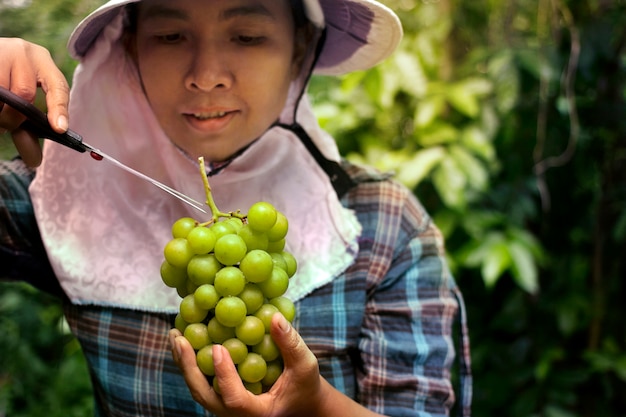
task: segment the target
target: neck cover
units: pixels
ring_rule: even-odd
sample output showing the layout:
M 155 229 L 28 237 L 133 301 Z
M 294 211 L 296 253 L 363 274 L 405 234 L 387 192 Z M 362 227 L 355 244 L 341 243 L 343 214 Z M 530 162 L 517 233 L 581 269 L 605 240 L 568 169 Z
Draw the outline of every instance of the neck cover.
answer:
M 120 307 L 148 311 L 177 312 L 180 300 L 176 292 L 162 283 L 159 271 L 165 245 L 171 238 L 170 226 L 178 217 L 189 216 L 205 222 L 209 218 L 164 192 L 104 161 L 98 161 L 52 142 L 46 142 L 44 160 L 30 189 L 36 215 L 48 256 L 62 287 L 73 303 Z M 292 278 L 287 296 L 295 301 L 338 276 L 352 263 L 356 252 L 360 226 L 354 214 L 341 206 L 327 176 L 292 132 L 279 128 L 272 128 L 210 180 L 216 203 L 223 211 L 240 210 L 245 213 L 255 201 L 269 201 L 286 215 L 290 223 L 286 249 L 294 254 L 299 263 L 299 271 Z M 130 166 L 200 201 L 206 200 L 197 163 L 184 155 L 162 132 L 141 89 L 134 65 L 128 60 L 119 40 L 122 29 L 121 15 L 108 26 L 77 69 L 73 83 L 70 111 L 73 129 L 82 134 L 86 142 Z M 295 104 L 299 100 L 296 118 L 327 159 L 340 160 L 334 140 L 319 128 L 307 99 L 299 99 L 303 81 L 294 85 L 281 119 L 292 118 Z

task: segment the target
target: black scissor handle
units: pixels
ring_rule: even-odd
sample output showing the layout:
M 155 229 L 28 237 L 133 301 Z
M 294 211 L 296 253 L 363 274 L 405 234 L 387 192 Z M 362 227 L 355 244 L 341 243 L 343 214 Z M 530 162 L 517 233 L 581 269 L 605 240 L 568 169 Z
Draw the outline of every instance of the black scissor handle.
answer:
M 69 129 L 64 133 L 59 133 L 53 130 L 48 121 L 46 114 L 41 111 L 29 102 L 13 93 L 6 88 L 0 87 L 0 100 L 14 109 L 26 116 L 27 120 L 20 125 L 21 128 L 30 132 L 41 138 L 47 138 L 82 153 L 89 149 L 82 143 L 82 136 L 75 132 Z

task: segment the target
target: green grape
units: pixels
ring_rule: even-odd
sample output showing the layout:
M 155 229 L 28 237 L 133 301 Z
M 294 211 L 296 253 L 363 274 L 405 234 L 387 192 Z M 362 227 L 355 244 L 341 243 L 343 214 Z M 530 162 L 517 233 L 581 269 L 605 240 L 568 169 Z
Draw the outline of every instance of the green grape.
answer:
M 284 238 L 277 241 L 269 242 L 268 241 L 267 251 L 271 253 L 279 253 L 283 251 L 285 247 L 286 243 L 286 241 Z
M 214 309 L 216 305 L 220 298 L 220 297 L 214 286 L 210 284 L 204 284 L 195 289 L 194 294 L 195 302 L 197 306 L 203 309 L 209 310 Z
M 290 252 L 284 251 L 281 254 L 286 263 L 287 267 L 287 269 L 285 270 L 290 278 L 296 273 L 297 269 L 297 261 L 293 255 Z
M 174 238 L 167 243 L 164 249 L 164 256 L 167 262 L 173 266 L 179 268 L 186 268 L 189 262 L 194 254 L 189 246 L 188 241 L 184 238 Z
M 276 344 L 270 334 L 264 334 L 262 340 L 257 344 L 253 346 L 252 351 L 257 354 L 261 355 L 266 362 L 272 361 L 276 359 L 280 356 L 280 352 Z
M 226 220 L 226 222 L 229 222 L 234 228 L 234 233 L 237 233 L 244 223 L 243 222 L 240 218 L 235 217 L 231 217 Z
M 185 329 L 183 334 L 184 336 L 195 350 L 198 350 L 211 343 L 208 333 L 208 330 L 206 325 L 202 323 L 193 323 L 188 325 Z
M 208 310 L 201 308 L 196 304 L 194 294 L 189 294 L 183 298 L 180 304 L 179 309 L 182 318 L 188 323 L 200 323 L 206 318 L 208 314 Z
M 279 268 L 274 268 L 270 277 L 266 280 L 258 284 L 260 288 L 264 294 L 266 298 L 270 299 L 281 296 L 285 293 L 288 287 L 289 283 L 289 278 L 286 272 Z
M 181 286 L 176 288 L 177 293 L 181 299 L 182 298 L 183 298 L 190 294 L 189 293 L 187 289 L 187 282 L 186 282 Z
M 220 221 L 213 224 L 210 228 L 214 234 L 217 240 L 223 236 L 236 233 L 235 225 L 226 221 Z
M 267 363 L 267 369 L 265 377 L 261 381 L 262 385 L 266 387 L 271 387 L 277 380 L 283 372 L 283 364 L 281 360 L 275 360 Z
M 244 241 L 249 251 L 255 249 L 266 250 L 268 245 L 268 239 L 267 234 L 262 232 L 258 232 L 251 228 L 249 224 L 244 224 L 237 233 Z
M 218 321 L 217 318 L 213 317 L 208 321 L 207 327 L 210 339 L 215 343 L 220 344 L 227 340 L 235 337 L 235 331 L 234 327 L 225 326 Z
M 235 331 L 236 337 L 244 343 L 249 346 L 253 346 L 261 342 L 265 333 L 265 327 L 263 321 L 257 317 L 253 316 L 246 316 L 242 322 L 235 327 Z
M 263 322 L 265 329 L 266 333 L 270 332 L 272 318 L 275 313 L 279 312 L 278 308 L 271 304 L 263 304 L 253 315 L 258 318 Z
M 208 284 L 213 284 L 216 274 L 223 266 L 217 259 L 214 254 L 203 254 L 201 255 L 196 255 L 192 257 L 187 266 L 187 273 L 188 279 L 197 285 Z
M 190 280 L 187 280 L 186 285 L 187 294 L 193 294 L 198 287 L 198 285 L 197 285 Z
M 228 351 L 234 364 L 238 364 L 242 362 L 246 357 L 248 353 L 248 346 L 243 342 L 235 337 L 225 340 L 222 344 Z
M 176 288 L 185 285 L 187 280 L 187 274 L 185 269 L 175 267 L 165 260 L 161 264 L 160 272 L 162 280 L 166 286 L 172 288 Z
M 240 262 L 239 268 L 243 273 L 246 279 L 251 282 L 258 283 L 267 280 L 271 275 L 274 265 L 271 255 L 264 251 L 256 249 L 257 250 L 250 250 Z
M 184 217 L 175 221 L 171 228 L 172 238 L 186 238 L 188 234 L 192 229 L 196 227 L 197 223 L 193 218 Z
M 241 261 L 247 252 L 247 248 L 243 239 L 239 236 L 235 234 L 229 234 L 221 237 L 216 241 L 214 251 L 216 257 L 223 265 L 234 265 Z
M 213 379 L 211 382 L 212 387 L 215 392 L 219 395 L 222 395 L 221 390 L 218 383 L 218 379 L 217 378 L 213 378 Z
M 295 317 L 296 311 L 294 303 L 288 298 L 284 296 L 279 296 L 269 300 L 269 303 L 277 307 L 281 314 L 285 317 L 287 321 L 292 322 Z
M 198 351 L 196 355 L 196 361 L 198 366 L 202 373 L 208 376 L 215 376 L 215 371 L 213 357 L 212 345 L 210 344 L 205 346 Z
M 238 366 L 238 372 L 240 376 L 243 381 L 252 383 L 259 382 L 264 378 L 267 371 L 267 365 L 264 359 L 259 355 L 251 351 L 246 357 Z
M 197 226 L 189 232 L 186 238 L 192 251 L 196 254 L 204 254 L 208 253 L 213 250 L 216 240 L 215 234 L 213 232 L 210 228 L 202 226 Z
M 235 296 L 242 292 L 246 284 L 246 280 L 243 273 L 239 268 L 232 266 L 228 266 L 221 269 L 216 275 L 214 285 L 218 293 L 222 296 Z
M 272 227 L 267 233 L 268 239 L 271 242 L 279 241 L 285 238 L 287 234 L 288 230 L 288 220 L 282 212 L 277 212 L 277 218 L 275 223 Z
M 271 256 L 275 267 L 278 267 L 286 271 L 287 271 L 287 264 L 284 258 L 281 253 L 277 253 L 273 252 L 274 253 L 270 253 Z
M 188 324 L 182 317 L 180 314 L 181 313 L 178 313 L 175 318 L 174 323 L 174 327 L 180 331 L 182 333 L 184 333 L 184 331 Z
M 223 325 L 229 327 L 234 327 L 241 323 L 246 316 L 246 305 L 241 299 L 235 296 L 228 296 L 220 299 L 215 308 L 215 318 Z
M 251 382 L 243 381 L 243 384 L 246 389 L 252 393 L 256 395 L 259 395 L 263 393 L 263 387 L 261 383 L 262 382 L 249 383 Z
M 263 299 L 265 298 L 263 293 L 256 283 L 247 283 L 244 288 L 244 290 L 237 296 L 242 299 L 246 305 L 247 314 L 252 314 L 258 310 L 263 304 L 265 300 Z
M 189 217 L 179 218 L 171 227 L 172 238 L 163 249 L 164 260 L 161 265 L 160 274 L 165 285 L 176 290 L 181 300 L 174 324 L 197 352 L 195 361 L 219 395 L 220 391 L 215 373 L 212 348 L 213 344 L 223 344 L 235 364 L 244 386 L 252 393 L 259 394 L 270 389 L 283 372 L 283 365 L 278 347 L 270 335 L 271 321 L 274 314 L 279 311 L 291 323 L 297 312 L 294 303 L 284 296 L 289 284 L 289 279 L 296 273 L 297 263 L 293 255 L 285 251 L 289 222 L 285 215 L 268 202 L 257 202 L 251 206 L 245 217 L 239 217 L 239 211 L 221 215 L 225 220 L 216 222 L 208 227 Z
M 247 216 L 247 220 L 250 227 L 259 232 L 267 232 L 273 227 L 277 219 L 277 210 L 270 203 L 264 202 L 257 202 L 250 207 Z

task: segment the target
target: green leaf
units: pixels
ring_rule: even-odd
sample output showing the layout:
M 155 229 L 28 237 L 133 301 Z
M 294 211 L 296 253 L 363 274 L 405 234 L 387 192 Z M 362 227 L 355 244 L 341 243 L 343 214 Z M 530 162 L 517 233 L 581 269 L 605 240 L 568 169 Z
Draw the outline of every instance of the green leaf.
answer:
M 505 238 L 501 232 L 494 231 L 489 233 L 482 239 L 475 239 L 471 241 L 465 246 L 461 252 L 461 262 L 468 267 L 477 267 L 481 265 L 492 247 L 503 242 Z
M 447 97 L 450 103 L 455 109 L 469 117 L 475 118 L 479 115 L 481 106 L 480 98 L 491 92 L 493 88 L 492 84 L 487 80 L 482 78 L 472 77 L 454 84 L 447 90 Z
M 484 209 L 482 210 L 474 210 L 464 213 L 461 220 L 464 231 L 470 235 L 473 240 L 483 240 L 487 236 L 491 234 L 506 221 L 506 217 L 503 213 L 490 210 Z
M 486 140 L 490 142 L 497 134 L 502 124 L 500 117 L 497 113 L 493 105 L 489 102 L 483 102 L 482 104 L 480 122 L 480 127 L 479 129 L 485 137 L 485 141 Z
M 425 128 L 440 116 L 445 107 L 445 101 L 443 96 L 439 95 L 432 95 L 420 100 L 416 108 L 414 119 L 415 126 L 418 128 Z
M 433 183 L 438 193 L 446 206 L 454 208 L 461 209 L 466 206 L 466 200 L 464 191 L 467 184 L 465 175 L 463 172 L 452 158 L 446 157 L 437 166 L 433 173 Z
M 415 153 L 412 158 L 400 165 L 398 169 L 397 179 L 403 183 L 408 187 L 412 189 L 423 180 L 446 155 L 444 148 L 440 147 L 433 147 L 421 150 Z
M 484 165 L 476 158 L 464 148 L 453 144 L 449 149 L 450 156 L 455 159 L 458 165 L 466 175 L 469 186 L 477 190 L 482 190 L 486 189 L 488 182 L 488 177 L 489 175 Z
M 480 266 L 486 250 L 486 246 L 483 241 L 472 240 L 467 243 L 459 250 L 455 254 L 458 259 L 459 263 L 466 267 L 471 268 L 475 268 Z
M 616 374 L 621 380 L 626 381 L 626 355 L 623 355 L 617 359 L 615 363 L 615 370 Z
M 368 75 L 366 71 L 357 71 L 345 75 L 341 77 L 341 85 L 340 89 L 345 95 L 353 91 L 363 84 L 364 78 Z
M 517 241 L 511 241 L 509 245 L 509 249 L 513 262 L 512 274 L 515 280 L 521 288 L 530 293 L 533 294 L 537 293 L 539 289 L 537 267 L 531 252 L 526 246 Z
M 565 355 L 563 349 L 558 347 L 553 347 L 541 353 L 539 362 L 535 368 L 535 376 L 538 380 L 543 381 L 548 377 L 554 363 L 563 359 Z
M 460 112 L 465 115 L 472 118 L 476 118 L 480 110 L 479 102 L 476 96 L 468 92 L 461 86 L 456 85 L 451 87 L 447 92 L 447 98 L 452 107 L 453 107 Z
M 487 161 L 495 161 L 497 158 L 494 145 L 491 140 L 487 132 L 478 125 L 474 124 L 471 124 L 461 130 L 460 143 L 468 149 L 482 158 Z
M 548 80 L 558 80 L 559 75 L 559 71 L 552 67 L 547 59 L 542 57 L 534 48 L 528 48 L 526 49 L 519 49 L 515 51 L 515 55 L 520 65 L 519 66 L 530 73 L 539 80 L 542 77 Z M 547 47 L 551 49 L 549 44 L 542 47 Z
M 415 135 L 417 143 L 422 146 L 427 147 L 435 146 L 458 141 L 460 137 L 459 131 L 450 124 L 442 122 L 435 122 L 426 129 L 416 131 Z
M 560 330 L 563 334 L 567 335 L 571 335 L 576 329 L 579 323 L 578 314 L 578 309 L 574 306 L 566 305 L 559 308 L 557 312 L 557 322 Z
M 488 73 L 490 78 L 494 80 L 496 103 L 496 107 L 500 114 L 506 114 L 510 112 L 516 104 L 519 94 L 519 85 L 520 83 L 518 71 L 515 65 L 512 52 L 506 50 L 494 56 L 489 62 L 488 67 Z
M 482 266 L 481 271 L 483 279 L 487 287 L 492 287 L 498 280 L 503 273 L 505 271 L 511 266 L 511 258 L 508 247 L 504 241 L 499 242 L 494 242 L 485 253 L 485 257 Z
M 438 51 L 437 42 L 431 37 L 432 33 L 419 33 L 415 38 L 414 43 L 411 50 L 416 52 L 428 72 L 435 69 L 440 62 L 441 52 Z
M 385 83 L 386 87 L 397 84 L 398 88 L 417 98 L 423 97 L 426 93 L 428 84 L 428 80 L 420 63 L 415 53 L 399 50 L 393 56 L 393 65 L 385 65 L 384 72 L 389 77 L 394 77 L 394 82 Z
M 579 414 L 575 414 L 559 406 L 555 405 L 547 405 L 544 411 L 546 417 L 575 417 Z
M 393 172 L 403 167 L 407 161 L 409 156 L 406 152 L 402 151 L 393 152 L 386 148 L 382 142 L 374 138 L 364 139 L 362 144 L 363 148 L 363 152 L 362 155 L 352 153 L 347 156 L 350 161 L 357 163 L 361 163 L 372 166 L 381 171 L 386 172 L 392 171 Z
M 540 242 L 536 238 L 533 234 L 526 230 L 516 227 L 510 227 L 507 231 L 507 235 L 513 240 L 526 247 L 530 252 L 533 257 L 537 262 L 541 262 L 544 257 L 543 249 Z

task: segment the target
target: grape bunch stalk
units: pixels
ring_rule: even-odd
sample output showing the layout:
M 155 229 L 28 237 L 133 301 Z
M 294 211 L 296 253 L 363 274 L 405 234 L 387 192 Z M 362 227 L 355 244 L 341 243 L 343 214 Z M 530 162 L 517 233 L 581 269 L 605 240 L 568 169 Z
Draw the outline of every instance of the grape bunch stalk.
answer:
M 288 230 L 288 219 L 270 203 L 261 201 L 252 205 L 245 215 L 239 211 L 221 212 L 214 202 L 203 159 L 199 158 L 200 169 L 212 218 L 205 223 L 186 216 L 176 220 L 171 227 L 172 239 L 164 246 L 164 258 L 159 272 L 165 285 L 176 290 L 181 299 L 175 325 L 195 350 L 198 367 L 211 381 L 215 389 L 219 392 L 212 358 L 212 344 L 221 344 L 227 349 L 246 388 L 257 395 L 270 389 L 284 370 L 280 353 L 269 332 L 272 315 L 281 312 L 290 323 L 295 318 L 295 307 L 292 301 L 284 295 L 297 268 L 297 262 L 293 255 L 285 250 L 285 241 Z

